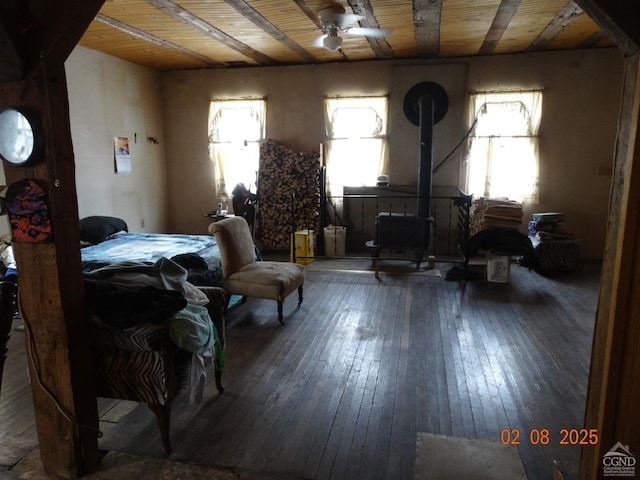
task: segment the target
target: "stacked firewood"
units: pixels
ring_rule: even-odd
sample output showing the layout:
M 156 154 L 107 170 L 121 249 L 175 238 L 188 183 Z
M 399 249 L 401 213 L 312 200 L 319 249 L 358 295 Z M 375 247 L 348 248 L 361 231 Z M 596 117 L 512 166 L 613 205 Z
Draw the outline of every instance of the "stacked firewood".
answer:
M 295 152 L 273 140 L 269 139 L 261 144 L 258 183 L 260 217 L 258 224 L 257 236 L 265 249 L 289 249 L 292 230 L 314 230 L 318 236 L 320 228 L 320 191 L 319 187 L 320 157 L 319 152 Z
M 521 203 L 503 198 L 495 198 L 479 197 L 473 201 L 470 214 L 471 214 L 470 234 L 472 235 L 480 231 L 494 227 L 519 229 L 522 223 L 523 211 Z

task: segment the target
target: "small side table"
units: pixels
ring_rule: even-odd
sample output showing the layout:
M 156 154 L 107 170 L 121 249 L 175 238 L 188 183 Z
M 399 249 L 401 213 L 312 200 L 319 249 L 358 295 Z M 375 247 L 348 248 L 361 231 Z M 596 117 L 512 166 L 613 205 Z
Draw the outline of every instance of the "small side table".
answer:
M 232 214 L 227 214 L 223 216 L 219 215 L 218 215 L 214 212 L 212 213 L 206 213 L 202 215 L 208 217 L 209 217 L 213 223 L 226 218 L 233 217 L 236 215 Z

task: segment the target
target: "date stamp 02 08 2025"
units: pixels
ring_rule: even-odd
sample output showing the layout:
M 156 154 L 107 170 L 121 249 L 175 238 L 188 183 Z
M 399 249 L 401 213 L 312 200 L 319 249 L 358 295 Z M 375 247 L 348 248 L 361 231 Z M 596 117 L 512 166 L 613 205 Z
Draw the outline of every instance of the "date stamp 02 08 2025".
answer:
M 528 436 L 523 434 L 520 429 L 503 429 L 500 434 L 500 440 L 503 445 L 520 445 L 522 441 L 527 441 L 532 445 L 547 445 L 556 440 L 562 445 L 595 445 L 599 442 L 598 429 L 560 429 L 558 438 L 552 438 L 552 434 L 549 429 L 532 429 L 528 432 Z

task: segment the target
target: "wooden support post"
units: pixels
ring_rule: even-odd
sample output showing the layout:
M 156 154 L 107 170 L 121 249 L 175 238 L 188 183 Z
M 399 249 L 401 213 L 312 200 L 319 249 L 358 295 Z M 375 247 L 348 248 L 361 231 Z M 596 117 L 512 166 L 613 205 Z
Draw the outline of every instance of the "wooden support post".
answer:
M 610 212 L 603 266 L 600 294 L 595 326 L 590 377 L 585 419 L 585 428 L 598 433 L 598 440 L 596 444 L 583 447 L 580 472 L 580 479 L 593 479 L 602 478 L 604 474 L 604 455 L 619 443 L 628 447 L 635 459 L 640 458 L 640 342 L 640 83 L 640 54 L 635 55 L 627 60 L 614 169 L 612 191 L 609 208 Z
M 29 108 L 41 118 L 45 134 L 45 157 L 32 167 L 4 167 L 7 185 L 22 179 L 32 179 L 44 188 L 47 194 L 53 241 L 46 243 L 14 243 L 14 251 L 18 268 L 20 304 L 27 329 L 27 347 L 36 423 L 41 457 L 46 472 L 67 478 L 77 478 L 92 470 L 98 463 L 98 421 L 95 379 L 84 298 L 79 242 L 79 225 L 75 179 L 75 172 L 64 67 L 60 65 L 55 71 L 40 70 L 37 75 L 24 80 L 0 84 L 0 108 L 9 106 Z

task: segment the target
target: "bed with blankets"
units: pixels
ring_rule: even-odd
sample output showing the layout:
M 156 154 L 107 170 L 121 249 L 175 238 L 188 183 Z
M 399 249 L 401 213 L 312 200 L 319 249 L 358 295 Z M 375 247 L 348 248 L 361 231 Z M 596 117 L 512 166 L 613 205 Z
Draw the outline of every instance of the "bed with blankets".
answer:
M 116 217 L 102 216 L 90 216 L 80 221 L 82 267 L 85 280 L 95 283 L 108 282 L 122 286 L 128 286 L 130 290 L 141 291 L 141 287 L 148 287 L 144 293 L 148 293 L 150 288 L 164 291 L 179 292 L 190 304 L 194 303 L 193 295 L 181 293 L 193 291 L 189 287 L 222 287 L 222 272 L 219 251 L 215 237 L 207 235 L 161 234 L 137 233 L 129 232 L 125 221 Z M 127 325 L 127 318 L 111 318 L 112 325 L 121 328 L 134 325 Z M 134 304 L 133 300 L 128 297 L 125 303 Z M 160 298 L 156 301 L 162 303 L 168 299 Z M 132 318 L 129 322 L 140 322 Z M 126 316 L 127 311 L 123 311 L 121 315 Z
M 222 286 L 222 274 L 218 247 L 214 236 L 198 235 L 170 234 L 158 234 L 121 232 L 111 236 L 101 243 L 82 248 L 81 253 L 83 271 L 87 272 L 116 263 L 127 262 L 154 263 L 163 258 L 171 259 L 186 269 L 191 277 L 191 283 L 210 286 Z
M 215 362 L 217 374 L 223 363 L 225 293 L 222 287 L 222 273 L 218 247 L 214 236 L 197 235 L 131 233 L 123 220 L 113 217 L 93 216 L 81 220 L 81 256 L 85 287 L 85 299 L 92 316 L 94 342 L 100 354 L 98 388 L 100 396 L 147 402 L 151 405 L 169 403 L 179 387 L 173 386 L 167 392 L 166 355 L 146 355 L 150 349 L 143 341 L 140 349 L 140 336 L 146 336 L 149 330 L 156 336 L 158 328 L 164 332 L 177 349 L 188 354 L 188 374 L 178 373 L 173 383 L 191 387 L 191 400 L 199 401 L 202 395 L 206 367 Z M 122 363 L 141 363 L 140 376 L 134 380 L 115 377 L 113 373 L 122 371 Z M 128 350 L 141 350 L 133 359 Z M 152 372 L 154 379 L 144 378 L 146 372 Z M 218 390 L 222 388 L 217 375 Z

